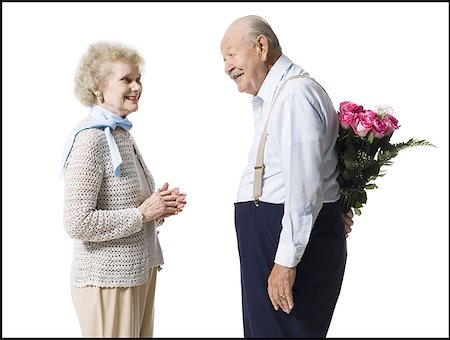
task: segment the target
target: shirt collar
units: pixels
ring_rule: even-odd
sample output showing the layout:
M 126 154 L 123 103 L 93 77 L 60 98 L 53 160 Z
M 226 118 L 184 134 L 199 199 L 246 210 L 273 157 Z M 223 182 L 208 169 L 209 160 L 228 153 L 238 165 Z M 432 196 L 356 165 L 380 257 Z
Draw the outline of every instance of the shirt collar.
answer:
M 262 85 L 256 96 L 261 98 L 265 102 L 271 103 L 280 82 L 286 73 L 286 72 L 293 64 L 291 60 L 286 56 L 282 54 L 275 63 L 269 71 L 265 79 L 264 80 Z

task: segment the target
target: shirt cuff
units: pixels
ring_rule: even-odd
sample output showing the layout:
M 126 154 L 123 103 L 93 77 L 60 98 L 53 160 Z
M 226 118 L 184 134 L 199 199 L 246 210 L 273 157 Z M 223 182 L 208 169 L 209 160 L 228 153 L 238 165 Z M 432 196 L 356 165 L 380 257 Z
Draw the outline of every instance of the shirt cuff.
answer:
M 276 254 L 274 262 L 280 265 L 291 268 L 296 266 L 300 262 L 306 247 L 294 247 L 287 245 L 279 244 Z

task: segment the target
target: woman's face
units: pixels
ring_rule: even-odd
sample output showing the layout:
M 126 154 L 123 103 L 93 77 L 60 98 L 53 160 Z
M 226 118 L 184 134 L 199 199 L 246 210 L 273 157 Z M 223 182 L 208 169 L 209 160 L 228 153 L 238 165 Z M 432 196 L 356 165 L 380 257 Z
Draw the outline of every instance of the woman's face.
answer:
M 96 104 L 120 116 L 124 117 L 138 109 L 138 102 L 142 92 L 141 75 L 138 68 L 134 65 L 129 63 L 117 61 L 109 64 L 110 72 L 106 79 L 104 84 L 100 89 L 103 93 L 104 103 L 99 102 Z

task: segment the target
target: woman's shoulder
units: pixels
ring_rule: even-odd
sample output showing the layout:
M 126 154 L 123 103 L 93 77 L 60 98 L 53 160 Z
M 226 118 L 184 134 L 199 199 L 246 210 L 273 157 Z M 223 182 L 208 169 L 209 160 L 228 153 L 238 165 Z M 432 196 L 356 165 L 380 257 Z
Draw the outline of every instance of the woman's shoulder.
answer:
M 108 151 L 108 146 L 106 138 L 104 133 L 101 129 L 93 128 L 87 128 L 77 133 L 74 140 L 73 144 L 72 153 L 93 154 L 98 156 L 105 155 Z
M 91 128 L 87 128 L 83 129 L 76 134 L 75 141 L 76 143 L 87 144 L 98 147 L 105 146 L 107 143 L 106 137 L 104 132 L 102 129 L 93 127 Z

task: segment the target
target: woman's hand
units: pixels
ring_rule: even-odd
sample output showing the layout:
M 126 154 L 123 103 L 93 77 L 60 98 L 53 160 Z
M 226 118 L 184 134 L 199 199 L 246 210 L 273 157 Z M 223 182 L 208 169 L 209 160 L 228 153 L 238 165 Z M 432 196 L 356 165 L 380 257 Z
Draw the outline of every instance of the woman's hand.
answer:
M 177 188 L 168 189 L 168 183 L 166 183 L 159 189 L 143 202 L 138 208 L 141 212 L 143 216 L 143 222 L 153 221 L 151 220 L 161 219 L 177 214 L 181 212 L 186 203 L 185 199 L 186 193 L 179 193 L 179 189 Z
M 163 219 L 172 215 L 175 215 L 182 211 L 186 203 L 186 193 L 181 193 L 179 192 L 179 188 L 176 187 L 171 189 L 168 189 L 168 183 L 166 182 L 158 191 L 161 196 L 165 198 L 170 199 L 175 195 L 177 196 L 175 200 L 174 205 L 176 208 L 176 212 L 174 213 L 169 213 L 160 217 L 159 219 Z M 177 205 L 175 206 L 175 202 Z
M 175 215 L 182 211 L 186 203 L 185 199 L 186 195 L 185 193 L 180 193 L 178 188 L 168 188 L 168 183 L 164 183 L 164 185 L 143 202 L 138 208 L 141 212 L 143 216 L 143 222 L 146 223 L 146 222 L 158 219 L 160 220 L 166 218 L 170 216 Z

